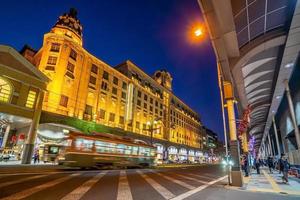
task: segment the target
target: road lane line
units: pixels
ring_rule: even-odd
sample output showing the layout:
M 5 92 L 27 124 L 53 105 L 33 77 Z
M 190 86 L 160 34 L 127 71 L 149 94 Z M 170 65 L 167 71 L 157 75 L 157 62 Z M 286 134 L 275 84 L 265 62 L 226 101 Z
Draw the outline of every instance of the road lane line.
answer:
M 228 176 L 224 176 L 220 178 L 219 178 L 216 180 L 210 182 L 206 184 L 201 186 L 189 191 L 179 195 L 180 196 L 177 196 L 171 199 L 172 200 L 182 200 L 190 196 L 203 190 L 211 185 L 212 185 L 226 178 Z
M 24 178 L 18 179 L 19 180 L 10 181 L 2 183 L 0 183 L 0 188 L 14 184 L 20 183 L 23 182 L 30 180 L 31 180 L 44 177 L 49 175 L 38 175 L 36 176 L 32 176 Z
M 127 177 L 126 172 L 125 170 L 121 170 L 120 173 L 119 182 L 118 187 L 117 200 L 131 200 L 133 199 L 132 196 L 130 188 Z
M 42 190 L 53 186 L 63 182 L 67 181 L 67 180 L 80 175 L 80 173 L 75 173 L 77 174 L 72 174 L 69 176 L 64 177 L 50 181 L 35 187 L 21 191 L 12 195 L 2 198 L 0 200 L 17 200 L 25 198 L 33 194 Z
M 175 175 L 189 180 L 204 184 L 208 183 L 205 181 L 200 180 L 195 178 L 189 177 L 185 175 L 181 174 L 177 174 Z
M 150 177 L 146 174 L 145 174 L 139 170 L 137 170 L 137 173 L 141 175 L 143 179 L 145 179 L 156 191 L 166 199 L 170 199 L 174 197 L 175 197 L 175 195 L 167 189 Z
M 157 174 L 158 175 L 177 184 L 182 186 L 186 188 L 191 190 L 195 188 L 195 187 L 182 181 L 175 179 L 169 176 L 167 176 L 159 172 L 155 174 Z
M 277 192 L 280 192 L 281 190 L 277 183 L 276 182 L 270 175 L 265 172 L 265 170 L 262 170 L 262 171 L 264 175 L 271 185 L 273 189 Z
M 81 185 L 78 187 L 61 199 L 62 200 L 79 200 L 85 193 L 89 191 L 91 187 L 99 181 L 108 171 L 104 171 L 106 172 L 101 172 L 97 174 L 97 175 L 85 182 Z

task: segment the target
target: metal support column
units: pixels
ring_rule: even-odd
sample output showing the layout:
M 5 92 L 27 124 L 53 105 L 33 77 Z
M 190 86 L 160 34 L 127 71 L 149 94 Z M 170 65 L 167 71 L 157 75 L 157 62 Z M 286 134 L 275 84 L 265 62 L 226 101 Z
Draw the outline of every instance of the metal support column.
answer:
M 280 158 L 281 152 L 281 151 L 278 138 L 277 126 L 276 125 L 275 119 L 274 115 L 272 119 L 273 121 L 273 125 L 274 131 L 276 142 L 277 147 L 278 151 L 278 155 Z
M 292 119 L 292 121 L 294 128 L 295 136 L 298 150 L 299 148 L 300 150 L 300 137 L 299 130 L 295 115 L 295 111 L 291 96 L 289 87 L 288 80 L 285 80 L 285 86 L 286 94 L 288 101 L 290 114 Z

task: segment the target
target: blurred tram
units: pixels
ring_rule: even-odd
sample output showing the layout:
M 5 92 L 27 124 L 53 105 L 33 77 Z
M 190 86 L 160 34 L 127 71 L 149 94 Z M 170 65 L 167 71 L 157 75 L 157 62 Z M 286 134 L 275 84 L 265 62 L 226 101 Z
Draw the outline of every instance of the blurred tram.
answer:
M 127 166 L 144 167 L 153 166 L 156 155 L 156 149 L 155 147 L 130 138 L 126 138 L 105 133 L 98 133 L 86 134 L 74 132 L 70 132 L 67 141 L 67 146 L 62 153 L 58 156 L 58 163 L 66 166 L 86 168 L 90 167 L 113 166 L 122 167 Z

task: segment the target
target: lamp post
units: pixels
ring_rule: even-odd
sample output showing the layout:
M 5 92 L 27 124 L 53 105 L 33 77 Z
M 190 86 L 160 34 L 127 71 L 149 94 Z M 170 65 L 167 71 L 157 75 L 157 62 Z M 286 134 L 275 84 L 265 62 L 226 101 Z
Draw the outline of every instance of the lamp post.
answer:
M 161 118 L 156 118 L 150 121 L 146 121 L 148 122 L 146 124 L 150 127 L 147 129 L 142 129 L 150 132 L 150 142 L 152 146 L 153 144 L 153 131 L 156 130 L 160 129 L 159 127 L 155 128 L 154 125 L 158 124 L 158 122 L 160 119 Z

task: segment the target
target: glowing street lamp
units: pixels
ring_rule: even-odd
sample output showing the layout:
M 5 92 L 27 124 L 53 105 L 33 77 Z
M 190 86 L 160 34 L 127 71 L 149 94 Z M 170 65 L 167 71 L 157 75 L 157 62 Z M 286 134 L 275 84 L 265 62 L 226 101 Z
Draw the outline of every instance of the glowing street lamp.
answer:
M 156 118 L 158 119 L 155 119 L 151 121 L 147 121 L 146 123 L 149 127 L 149 129 L 143 129 L 149 131 L 150 133 L 150 140 L 152 146 L 153 144 L 153 131 L 156 130 L 160 129 L 159 127 L 155 128 L 154 129 L 154 125 L 158 124 L 158 121 L 156 120 L 160 120 L 160 118 Z
M 201 28 L 197 28 L 194 33 L 196 37 L 198 37 L 202 35 L 203 33 L 203 32 Z

